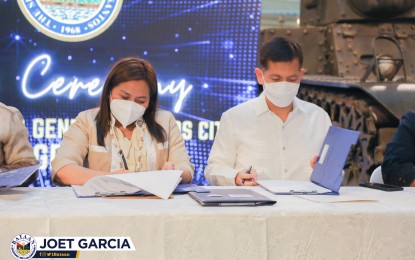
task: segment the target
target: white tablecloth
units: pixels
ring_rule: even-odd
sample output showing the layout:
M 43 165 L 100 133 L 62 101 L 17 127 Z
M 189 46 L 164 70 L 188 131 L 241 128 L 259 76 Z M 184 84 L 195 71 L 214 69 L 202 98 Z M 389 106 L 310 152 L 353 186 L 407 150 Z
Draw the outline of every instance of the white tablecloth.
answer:
M 369 199 L 377 198 L 378 202 L 318 203 L 294 196 L 274 196 L 258 187 L 254 189 L 277 200 L 274 206 L 248 207 L 203 207 L 186 195 L 175 195 L 173 199 L 166 200 L 156 199 L 136 199 L 76 198 L 71 188 L 16 188 L 11 190 L 0 192 L 0 259 L 12 259 L 10 252 L 10 242 L 17 235 L 25 233 L 34 237 L 107 236 L 130 236 L 137 251 L 131 252 L 80 251 L 80 259 L 415 259 L 415 189 L 407 189 L 401 192 L 385 192 L 357 187 L 343 187 L 341 193 Z

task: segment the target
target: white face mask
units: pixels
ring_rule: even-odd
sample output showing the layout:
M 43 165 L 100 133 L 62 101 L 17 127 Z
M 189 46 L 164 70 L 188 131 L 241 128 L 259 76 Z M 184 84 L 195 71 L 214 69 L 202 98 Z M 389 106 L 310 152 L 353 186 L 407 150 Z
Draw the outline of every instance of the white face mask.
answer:
M 262 76 L 264 84 L 263 83 L 264 92 L 269 101 L 272 102 L 275 106 L 282 107 L 286 107 L 290 105 L 293 101 L 296 96 L 297 95 L 300 84 L 298 83 L 294 83 L 285 81 L 281 82 L 277 82 L 269 83 L 265 82 L 264 76 L 262 72 Z
M 110 104 L 110 107 L 112 115 L 119 121 L 124 128 L 141 118 L 144 114 L 146 110 L 146 108 L 132 101 L 117 99 L 113 99 Z

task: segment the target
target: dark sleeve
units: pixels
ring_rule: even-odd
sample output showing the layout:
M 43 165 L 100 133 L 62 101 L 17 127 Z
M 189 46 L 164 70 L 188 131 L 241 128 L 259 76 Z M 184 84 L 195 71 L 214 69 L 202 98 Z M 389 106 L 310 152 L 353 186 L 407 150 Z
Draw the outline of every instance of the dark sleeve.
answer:
M 384 161 L 382 165 L 382 173 L 385 184 L 389 184 L 403 186 L 410 186 L 415 178 L 415 110 L 404 114 L 401 120 L 398 128 L 387 147 L 385 152 Z

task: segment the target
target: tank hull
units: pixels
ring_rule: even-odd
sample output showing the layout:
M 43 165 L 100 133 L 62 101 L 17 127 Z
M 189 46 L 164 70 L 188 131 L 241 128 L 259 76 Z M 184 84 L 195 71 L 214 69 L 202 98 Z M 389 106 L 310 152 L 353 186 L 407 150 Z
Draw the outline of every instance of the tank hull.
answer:
M 344 169 L 345 173 L 343 185 L 357 185 L 360 183 L 368 182 L 372 171 L 383 162 L 383 155 L 387 144 L 390 140 L 399 122 L 399 118 L 406 109 L 409 102 L 414 102 L 415 98 L 415 91 L 406 91 L 402 93 L 396 89 L 411 89 L 415 88 L 415 84 L 399 84 L 395 83 L 385 84 L 365 84 L 343 81 L 336 81 L 335 79 L 321 76 L 305 76 L 302 81 L 298 96 L 300 99 L 317 104 L 325 110 L 329 115 L 334 125 L 350 129 L 356 130 L 361 132 L 358 144 L 353 147 L 349 155 Z

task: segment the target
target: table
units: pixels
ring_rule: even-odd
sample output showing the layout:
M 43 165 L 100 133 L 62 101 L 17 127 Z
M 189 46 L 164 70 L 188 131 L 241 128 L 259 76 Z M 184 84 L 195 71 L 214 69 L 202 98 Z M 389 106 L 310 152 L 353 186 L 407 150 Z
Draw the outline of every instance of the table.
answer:
M 379 202 L 317 203 L 295 196 L 275 196 L 258 187 L 252 189 L 278 200 L 275 205 L 259 207 L 202 207 L 187 195 L 175 195 L 173 199 L 166 200 L 156 199 L 133 199 L 77 198 L 70 187 L 47 188 L 17 188 L 0 192 L 0 251 L 1 259 L 13 259 L 10 253 L 10 242 L 17 235 L 25 233 L 35 237 L 94 236 L 130 236 L 137 251 L 131 252 L 81 251 L 79 259 L 415 259 L 415 189 L 408 188 L 401 192 L 386 192 L 359 187 L 343 187 L 340 194 L 354 194 L 364 198 L 376 198 Z

